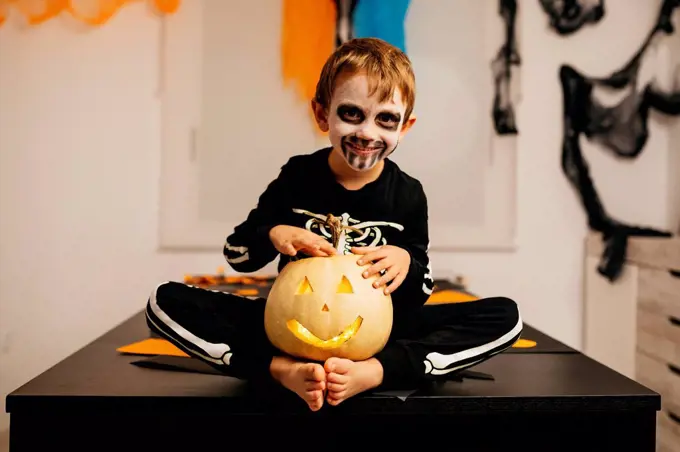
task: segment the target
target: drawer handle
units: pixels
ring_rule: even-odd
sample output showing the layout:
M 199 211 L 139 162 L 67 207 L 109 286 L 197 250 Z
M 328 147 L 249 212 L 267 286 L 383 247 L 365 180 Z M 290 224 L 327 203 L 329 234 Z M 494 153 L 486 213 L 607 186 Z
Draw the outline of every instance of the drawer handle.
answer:
M 680 375 L 680 368 L 672 364 L 668 364 L 667 366 L 671 372 L 672 372 L 677 375 Z
M 677 318 L 672 316 L 669 316 L 668 320 L 672 325 L 680 327 L 680 319 Z
M 675 423 L 680 424 L 680 416 L 679 416 L 671 411 L 667 411 L 667 414 L 669 418 L 675 422 Z

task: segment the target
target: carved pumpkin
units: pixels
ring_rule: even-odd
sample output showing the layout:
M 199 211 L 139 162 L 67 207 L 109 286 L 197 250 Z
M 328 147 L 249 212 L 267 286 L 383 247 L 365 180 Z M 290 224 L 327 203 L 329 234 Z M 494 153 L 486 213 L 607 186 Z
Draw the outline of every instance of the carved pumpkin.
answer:
M 310 257 L 289 263 L 282 270 L 273 284 L 265 306 L 265 329 L 271 343 L 284 352 L 296 357 L 319 361 L 323 361 L 334 356 L 358 361 L 370 358 L 385 346 L 392 328 L 393 310 L 391 297 L 372 285 L 377 277 L 364 278 L 361 272 L 371 265 L 357 266 L 358 255 L 349 254 L 326 257 Z M 334 233 L 334 243 L 337 249 L 337 237 Z

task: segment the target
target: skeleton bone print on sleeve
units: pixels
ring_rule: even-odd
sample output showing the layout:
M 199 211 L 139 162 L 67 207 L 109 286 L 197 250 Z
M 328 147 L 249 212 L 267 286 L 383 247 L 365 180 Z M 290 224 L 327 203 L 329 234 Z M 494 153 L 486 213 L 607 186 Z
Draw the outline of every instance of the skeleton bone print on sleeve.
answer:
M 390 227 L 403 232 L 404 227 L 400 224 L 392 222 L 382 221 L 367 221 L 361 222 L 350 217 L 349 213 L 344 213 L 337 217 L 341 219 L 342 226 L 348 226 L 341 233 L 337 250 L 343 254 L 349 254 L 352 247 L 357 246 L 377 246 L 386 245 L 387 242 L 380 227 Z M 305 224 L 305 229 L 322 236 L 328 239 L 332 239 L 332 231 L 327 225 L 327 215 L 319 214 L 302 209 L 293 209 L 294 212 L 300 214 L 310 217 Z

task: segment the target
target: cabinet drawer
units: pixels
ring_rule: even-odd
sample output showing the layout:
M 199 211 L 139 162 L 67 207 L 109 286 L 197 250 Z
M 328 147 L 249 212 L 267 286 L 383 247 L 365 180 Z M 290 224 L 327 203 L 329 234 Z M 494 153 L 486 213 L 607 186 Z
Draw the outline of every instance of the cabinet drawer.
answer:
M 647 387 L 660 394 L 661 398 L 661 404 L 663 409 L 677 409 L 680 405 L 680 367 L 663 361 L 647 355 L 648 354 L 637 352 L 635 362 L 636 373 L 635 380 Z
M 661 410 L 657 416 L 657 429 L 656 427 L 657 438 L 656 443 L 658 452 L 680 452 L 680 412 L 676 406 Z
M 674 317 L 654 312 L 650 312 L 643 309 L 638 309 L 636 323 L 636 347 L 637 351 L 655 358 L 660 361 L 680 367 L 680 321 Z
M 638 308 L 676 318 L 680 323 L 680 275 L 676 275 L 668 270 L 663 270 L 639 267 L 638 272 Z
M 669 269 L 675 269 L 680 270 L 680 237 L 676 236 L 672 237 L 629 237 L 628 242 L 626 256 L 626 262 L 645 267 L 649 267 L 666 270 Z M 586 243 L 586 253 L 590 256 L 601 256 L 604 250 L 604 245 L 602 241 L 602 234 L 591 232 L 588 236 Z

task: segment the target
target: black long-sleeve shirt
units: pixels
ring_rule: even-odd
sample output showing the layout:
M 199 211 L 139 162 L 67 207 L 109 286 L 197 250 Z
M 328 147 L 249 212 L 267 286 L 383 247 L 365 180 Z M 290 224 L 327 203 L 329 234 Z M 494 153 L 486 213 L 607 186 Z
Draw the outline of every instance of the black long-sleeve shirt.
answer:
M 269 184 L 248 216 L 226 239 L 223 252 L 228 263 L 236 271 L 246 273 L 258 271 L 279 256 L 269 237 L 269 232 L 275 226 L 284 224 L 304 228 L 324 237 L 331 243 L 330 229 L 324 225 L 328 213 L 341 218 L 343 223 L 361 231 L 345 230 L 345 243 L 341 245 L 341 252 L 349 254 L 351 246 L 370 246 L 393 245 L 407 250 L 411 257 L 408 275 L 402 284 L 392 295 L 395 311 L 410 310 L 425 303 L 434 287 L 428 252 L 429 245 L 427 200 L 421 183 L 401 170 L 395 162 L 387 159 L 379 178 L 358 190 L 348 190 L 336 181 L 328 163 L 329 147 L 309 154 L 294 156 L 284 164 L 278 177 Z M 299 258 L 280 254 L 279 271 L 291 260 Z

